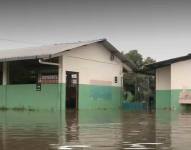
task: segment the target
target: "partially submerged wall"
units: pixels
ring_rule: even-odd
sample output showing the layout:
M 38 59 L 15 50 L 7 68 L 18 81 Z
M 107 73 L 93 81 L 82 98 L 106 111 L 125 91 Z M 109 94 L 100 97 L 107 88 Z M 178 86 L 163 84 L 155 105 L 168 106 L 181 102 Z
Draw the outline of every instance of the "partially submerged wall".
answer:
M 57 110 L 59 109 L 60 101 L 60 93 L 59 88 L 60 90 L 60 85 L 58 84 L 42 84 L 41 91 L 36 91 L 36 85 L 34 84 L 22 84 L 20 85 L 6 85 L 0 86 L 0 107 L 2 108 L 4 107 L 5 108 L 17 110 Z
M 160 68 L 156 70 L 156 108 L 159 109 L 167 109 L 171 108 L 171 67 L 169 66 L 161 68 Z
M 191 72 L 190 68 L 191 64 L 191 60 L 185 60 L 187 61 L 183 61 L 175 63 L 171 65 L 171 75 L 172 73 L 171 80 L 171 99 L 172 103 L 171 105 L 172 109 L 183 110 L 181 109 L 186 109 L 190 107 L 190 104 L 180 104 L 179 102 L 181 93 L 184 91 L 190 91 L 191 89 Z
M 111 60 L 111 53 L 101 44 L 93 44 L 74 49 L 63 53 L 63 57 L 60 57 L 59 78 L 59 84 L 42 84 L 42 91 L 36 91 L 36 85 L 32 84 L 8 85 L 0 86 L 0 107 L 10 108 L 15 109 L 41 109 L 56 110 L 61 108 L 65 110 L 65 95 L 66 71 L 70 71 L 79 72 L 79 109 L 98 109 L 117 108 L 121 107 L 122 89 L 123 64 L 120 59 L 114 56 L 114 60 Z M 117 81 L 114 79 L 117 78 Z
M 156 108 L 160 108 L 164 109 L 165 108 L 169 108 L 173 110 L 180 110 L 191 109 L 191 105 L 189 103 L 187 104 L 181 104 L 180 101 L 181 93 L 185 91 L 191 95 L 191 77 L 190 79 L 191 73 L 190 69 L 191 64 L 191 60 L 187 60 L 185 61 L 177 62 L 172 64 L 169 66 L 157 69 L 156 72 Z
M 111 53 L 101 44 L 95 44 L 87 45 L 67 52 L 63 54 L 63 70 L 64 72 L 68 71 L 72 71 L 79 72 L 79 108 L 85 109 L 94 108 L 118 108 L 121 106 L 122 88 L 122 75 L 123 77 L 122 68 L 122 62 L 116 56 L 111 62 Z M 115 82 L 115 77 L 117 77 L 117 82 Z

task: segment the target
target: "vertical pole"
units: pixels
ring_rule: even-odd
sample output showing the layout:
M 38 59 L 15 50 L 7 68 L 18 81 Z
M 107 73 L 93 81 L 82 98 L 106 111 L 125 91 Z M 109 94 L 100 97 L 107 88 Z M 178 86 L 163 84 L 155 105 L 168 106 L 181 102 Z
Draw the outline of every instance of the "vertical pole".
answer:
M 66 105 L 63 103 L 65 98 L 64 97 L 65 93 L 64 95 L 65 90 L 64 92 L 64 87 L 63 83 L 65 83 L 64 80 L 65 80 L 64 69 L 63 60 L 63 56 L 60 56 L 59 59 L 59 64 L 58 75 L 58 79 L 60 90 L 59 88 L 60 98 L 60 110 L 64 108 L 63 107 Z
M 60 56 L 59 59 L 59 65 L 58 74 L 59 84 L 58 82 L 59 86 L 60 101 L 59 106 L 60 104 L 59 109 L 60 109 L 59 114 L 60 112 L 59 117 L 60 115 L 59 120 L 59 132 L 58 130 L 59 137 L 58 146 L 61 145 L 65 144 L 64 143 L 64 125 L 63 127 L 64 121 L 64 114 L 63 107 L 65 106 L 64 101 L 65 103 L 64 98 L 65 100 L 64 95 L 64 89 L 63 85 L 65 77 L 64 75 L 63 62 L 63 56 Z
M 59 58 L 59 65 L 58 74 L 59 84 L 62 83 L 63 77 L 63 59 L 61 55 Z
M 2 81 L 3 85 L 7 85 L 8 77 L 8 66 L 7 62 L 3 62 L 3 83 Z
M 2 100 L 3 98 L 3 103 L 2 106 L 6 108 L 7 108 L 7 91 L 8 77 L 8 66 L 7 62 L 3 62 L 3 75 L 2 79 L 3 89 L 3 95 Z
M 121 107 L 120 105 L 121 109 L 123 107 L 122 104 L 123 106 L 124 96 L 124 84 L 123 79 L 124 75 L 123 70 L 123 65 L 122 63 L 120 74 L 121 82 L 121 86 L 120 84 L 121 88 L 121 93 L 120 100 L 121 98 L 120 103 Z
M 134 87 L 135 85 L 134 89 L 135 87 L 135 101 L 137 101 L 137 85 L 136 74 L 135 76 L 135 82 Z

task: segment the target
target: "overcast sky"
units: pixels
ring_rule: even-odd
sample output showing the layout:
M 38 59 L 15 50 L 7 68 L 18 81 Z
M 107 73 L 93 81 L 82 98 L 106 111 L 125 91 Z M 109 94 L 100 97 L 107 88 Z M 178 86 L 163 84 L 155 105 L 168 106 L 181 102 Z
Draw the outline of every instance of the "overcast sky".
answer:
M 5 1 L 0 0 L 0 49 L 6 49 L 22 47 L 35 46 L 56 43 L 73 42 L 77 41 L 90 40 L 101 38 L 106 38 L 121 51 L 126 52 L 133 49 L 136 49 L 145 56 L 150 56 L 157 60 L 162 60 L 191 53 L 191 1 L 187 0 L 67 0 L 3 0 Z

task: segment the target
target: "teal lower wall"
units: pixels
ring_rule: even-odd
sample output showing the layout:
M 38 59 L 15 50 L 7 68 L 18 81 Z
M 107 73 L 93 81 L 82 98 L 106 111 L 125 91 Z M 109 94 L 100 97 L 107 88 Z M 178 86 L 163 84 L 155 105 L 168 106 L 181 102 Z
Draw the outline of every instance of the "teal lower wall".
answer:
M 179 101 L 180 92 L 183 91 L 179 89 L 176 89 L 172 90 L 157 90 L 156 93 L 156 108 L 159 109 L 165 109 L 176 110 L 180 111 L 185 110 L 191 110 L 191 105 L 189 104 L 180 104 Z
M 24 85 L 12 85 L 0 86 L 0 108 L 21 109 L 42 110 L 40 109 L 54 110 L 65 109 L 65 84 L 42 84 L 41 91 L 36 91 L 36 85 L 34 84 L 26 84 Z M 121 105 L 121 99 L 122 92 L 121 87 L 103 86 L 89 85 L 85 85 L 81 84 L 80 86 L 79 84 L 79 109 L 98 109 L 119 108 Z
M 81 84 L 79 87 L 79 108 L 84 109 L 90 109 L 94 108 L 98 109 L 111 108 L 117 108 L 121 107 L 122 101 L 122 92 L 121 87 L 104 86 L 90 85 Z
M 41 88 L 41 91 L 36 91 L 36 85 L 34 84 L 27 84 L 23 85 L 12 85 L 0 86 L 1 106 L 2 107 L 18 109 L 24 108 L 23 109 L 47 109 L 51 110 L 60 108 L 59 107 L 60 101 L 60 96 L 59 92 L 60 86 L 59 84 L 43 84 Z
M 171 106 L 171 91 L 169 90 L 157 90 L 156 93 L 156 109 L 169 109 Z

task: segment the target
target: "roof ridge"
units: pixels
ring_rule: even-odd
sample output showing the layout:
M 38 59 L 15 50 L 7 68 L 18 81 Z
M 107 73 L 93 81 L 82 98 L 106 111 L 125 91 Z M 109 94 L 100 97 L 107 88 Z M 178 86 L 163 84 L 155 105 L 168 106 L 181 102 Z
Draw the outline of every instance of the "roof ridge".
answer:
M 68 44 L 75 44 L 80 43 L 93 42 L 91 43 L 96 42 L 106 40 L 106 38 L 99 38 L 101 39 L 88 40 L 81 41 L 73 42 L 59 43 L 55 43 L 51 45 L 55 45 Z

